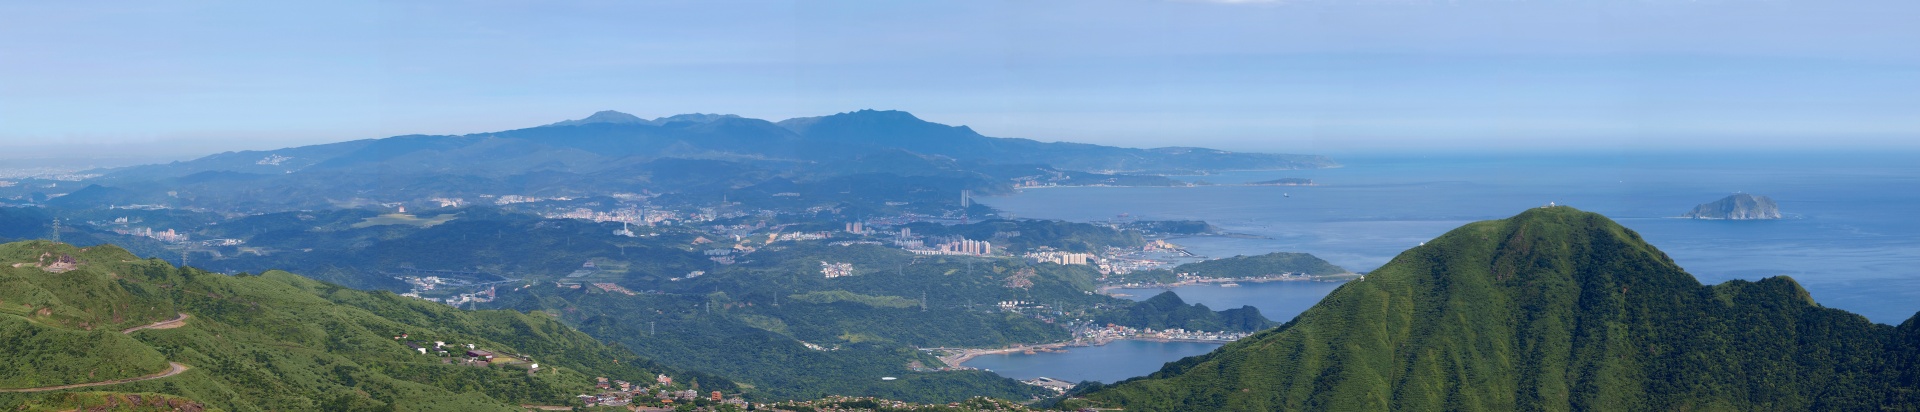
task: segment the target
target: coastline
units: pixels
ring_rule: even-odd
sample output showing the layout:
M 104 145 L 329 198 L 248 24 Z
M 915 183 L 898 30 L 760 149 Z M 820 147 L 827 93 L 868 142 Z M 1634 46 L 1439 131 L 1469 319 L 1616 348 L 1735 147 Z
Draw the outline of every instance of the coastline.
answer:
M 1112 289 L 1140 289 L 1163 288 L 1167 289 L 1213 283 L 1256 283 L 1279 282 L 1314 281 L 1341 282 L 1359 278 L 1362 274 L 1349 272 L 1340 274 L 1328 275 L 1300 276 L 1271 276 L 1240 278 L 1208 278 L 1184 280 L 1172 283 L 1154 284 L 1112 284 L 1102 285 L 1095 289 L 1097 293 L 1113 296 Z
M 1000 348 L 975 349 L 971 348 L 922 348 L 923 351 L 940 350 L 959 352 L 943 356 L 938 356 L 939 360 L 951 369 L 976 369 L 962 365 L 978 356 L 1033 352 L 1037 353 L 1046 352 L 1066 352 L 1065 348 L 1103 346 L 1115 341 L 1126 340 L 1167 343 L 1174 342 L 1224 345 L 1233 341 L 1147 337 L 1126 337 L 1124 338 L 1112 338 L 1083 341 L 1062 342 L 1028 345 L 1018 345 Z

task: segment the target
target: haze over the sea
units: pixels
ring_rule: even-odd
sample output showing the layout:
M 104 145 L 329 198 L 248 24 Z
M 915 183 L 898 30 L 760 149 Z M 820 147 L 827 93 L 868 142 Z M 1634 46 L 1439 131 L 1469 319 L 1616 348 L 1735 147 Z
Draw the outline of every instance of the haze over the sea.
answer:
M 1899 0 L 1677 1 L 1081 1 L 776 2 L 544 2 L 476 8 L 465 2 L 202 2 L 189 7 L 145 2 L 12 2 L 0 6 L 0 154 L 12 159 L 81 156 L 183 158 L 216 152 L 401 135 L 485 132 L 533 126 L 609 108 L 652 117 L 691 112 L 730 113 L 773 120 L 870 108 L 907 110 L 940 123 L 969 125 L 987 135 L 1135 146 L 1195 145 L 1227 149 L 1339 155 L 1387 150 L 1550 150 L 1915 148 L 1920 121 L 1920 33 L 1912 23 L 1920 3 Z

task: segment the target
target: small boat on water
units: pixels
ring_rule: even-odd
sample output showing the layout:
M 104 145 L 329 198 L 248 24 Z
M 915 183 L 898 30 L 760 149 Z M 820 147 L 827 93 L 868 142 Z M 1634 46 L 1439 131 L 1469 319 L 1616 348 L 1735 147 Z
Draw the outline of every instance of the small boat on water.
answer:
M 1238 287 L 1242 286 L 1236 283 L 1228 282 L 1229 283 L 1224 283 L 1219 286 L 1223 287 L 1227 287 L 1229 288 L 1234 287 Z

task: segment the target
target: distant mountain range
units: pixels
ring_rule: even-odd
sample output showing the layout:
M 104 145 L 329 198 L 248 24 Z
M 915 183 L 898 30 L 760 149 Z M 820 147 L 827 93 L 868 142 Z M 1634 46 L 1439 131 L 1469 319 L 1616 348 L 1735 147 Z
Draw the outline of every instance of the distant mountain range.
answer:
M 107 170 L 108 175 L 119 179 L 181 177 L 210 172 L 263 173 L 310 172 L 378 167 L 387 172 L 461 172 L 485 175 L 506 175 L 543 170 L 582 172 L 607 170 L 651 159 L 675 157 L 733 160 L 746 159 L 815 162 L 852 159 L 891 149 L 950 158 L 958 161 L 1005 164 L 1041 164 L 1064 170 L 1116 173 L 1194 172 L 1239 169 L 1303 169 L 1339 166 L 1325 156 L 1246 153 L 1187 147 L 1137 149 L 1074 143 L 1048 143 L 1026 139 L 986 137 L 965 126 L 949 126 L 922 120 L 906 112 L 865 110 L 819 117 L 796 118 L 775 122 L 718 114 L 685 114 L 648 120 L 616 111 L 602 111 L 585 118 L 524 129 L 464 135 L 410 135 L 263 151 L 226 152 L 190 161 Z
M 1345 284 L 1289 323 L 1233 343 L 1211 353 L 1170 363 L 1158 372 L 1084 394 L 1095 405 L 1135 411 L 1420 410 L 1846 410 L 1915 410 L 1920 400 L 1920 320 L 1911 319 L 1898 326 L 1876 324 L 1859 315 L 1821 307 L 1792 279 L 1781 277 L 1704 286 L 1634 232 L 1602 216 L 1565 207 L 1532 209 L 1510 219 L 1472 223 L 1406 252 L 1361 279 Z
M 260 211 L 340 206 L 357 203 L 406 201 L 402 196 L 458 196 L 507 193 L 584 196 L 613 192 L 706 193 L 717 199 L 723 192 L 770 182 L 820 182 L 851 175 L 940 176 L 952 180 L 929 188 L 945 192 L 967 189 L 991 192 L 1025 184 L 1179 184 L 1154 175 L 1252 169 L 1299 169 L 1337 167 L 1335 161 L 1316 155 L 1245 153 L 1187 147 L 1141 149 L 984 136 L 967 127 L 928 122 L 902 111 L 860 111 L 772 122 L 723 114 L 687 114 L 650 119 L 607 110 L 583 118 L 523 129 L 463 135 L 411 135 L 269 150 L 220 153 L 189 161 L 93 171 L 103 176 L 87 183 L 121 191 L 90 194 L 85 205 L 160 203 Z

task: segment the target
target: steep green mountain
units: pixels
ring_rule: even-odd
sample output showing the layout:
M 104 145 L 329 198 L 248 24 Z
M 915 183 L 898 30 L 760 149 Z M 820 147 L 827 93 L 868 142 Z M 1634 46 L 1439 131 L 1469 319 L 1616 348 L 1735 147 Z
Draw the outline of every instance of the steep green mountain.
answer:
M 642 381 L 666 370 L 617 347 L 609 347 L 542 314 L 505 311 L 466 311 L 383 292 L 355 291 L 282 272 L 232 276 L 174 267 L 158 260 L 142 259 L 114 246 L 80 248 L 43 241 L 0 244 L 0 360 L 0 409 L 12 410 L 15 405 L 99 405 L 136 399 L 178 401 L 224 410 L 516 410 L 519 404 L 567 405 L 575 395 L 591 392 L 594 376 Z M 499 354 L 493 362 L 468 365 L 458 361 L 468 344 Z M 707 388 L 730 390 L 731 384 L 719 378 L 697 377 Z M 35 392 L 20 390 L 95 383 L 108 384 Z M 439 355 L 435 340 L 458 348 Z
M 1912 319 L 1897 327 L 1872 323 L 1858 315 L 1819 306 L 1791 279 L 1781 277 L 1704 286 L 1636 234 L 1601 216 L 1564 207 L 1532 209 L 1513 218 L 1469 224 L 1402 254 L 1362 279 L 1345 284 L 1295 320 L 1204 355 L 1171 363 L 1157 373 L 1086 393 L 1086 402 L 1132 410 L 1499 410 L 1920 410 L 1915 374 L 1920 370 L 1920 325 Z
M 1346 270 L 1310 254 L 1304 253 L 1276 252 L 1254 256 L 1237 256 L 1179 265 L 1173 271 L 1179 273 L 1187 273 L 1197 276 L 1223 278 L 1255 277 L 1284 274 L 1329 275 L 1348 273 Z

